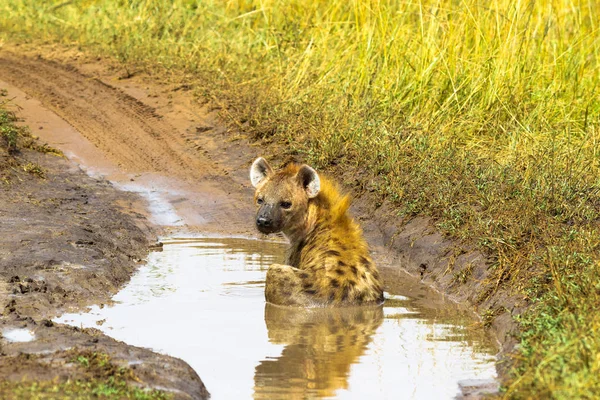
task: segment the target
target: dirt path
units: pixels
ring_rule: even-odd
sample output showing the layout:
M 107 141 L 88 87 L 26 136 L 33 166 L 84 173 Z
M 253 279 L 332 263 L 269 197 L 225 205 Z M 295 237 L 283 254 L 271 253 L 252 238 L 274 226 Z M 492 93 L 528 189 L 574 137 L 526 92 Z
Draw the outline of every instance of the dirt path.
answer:
M 21 169 L 15 169 L 10 186 L 2 182 L 0 191 L 0 398 L 16 398 L 7 379 L 13 382 L 25 380 L 64 382 L 68 379 L 103 379 L 105 372 L 81 368 L 72 360 L 94 353 L 106 354 L 120 366 L 135 365 L 136 384 L 173 391 L 179 399 L 205 398 L 207 392 L 197 374 L 185 362 L 113 340 L 97 331 L 54 325 L 50 319 L 70 310 L 80 310 L 93 304 L 105 304 L 126 283 L 148 253 L 153 235 L 143 216 L 123 211 L 138 201 L 136 195 L 117 190 L 106 181 L 93 179 L 62 158 L 29 150 L 22 150 L 19 159 L 36 165 L 44 171 L 45 179 L 29 174 Z M 19 343 L 8 339 L 13 331 L 34 335 L 35 341 Z
M 157 208 L 154 223 L 166 226 L 187 225 L 189 231 L 222 232 L 227 220 L 227 233 L 248 233 L 248 218 L 251 214 L 251 205 L 242 199 L 243 185 L 228 178 L 229 172 L 207 157 L 205 147 L 215 150 L 218 145 L 214 140 L 215 131 L 207 136 L 206 131 L 217 130 L 210 116 L 181 106 L 168 101 L 169 110 L 163 110 L 159 115 L 155 108 L 93 76 L 84 75 L 75 68 L 39 58 L 28 58 L 4 51 L 0 57 L 0 88 L 6 88 L 21 108 L 21 115 L 38 129 L 34 133 L 61 150 L 85 169 L 93 166 L 89 174 L 103 177 L 127 190 L 141 193 L 149 203 L 163 202 L 163 206 L 150 204 L 150 209 Z
M 3 54 L 0 60 L 1 77 L 36 99 L 67 121 L 124 172 L 133 173 L 147 172 L 166 173 L 171 176 L 186 180 L 198 179 L 214 176 L 214 168 L 199 154 L 190 155 L 177 130 L 156 113 L 154 109 L 119 90 L 104 83 L 100 80 L 82 75 L 74 68 L 41 59 L 18 58 L 12 55 Z
M 94 166 L 86 174 L 69 161 L 52 155 L 23 150 L 21 156 L 24 162 L 41 166 L 47 179 L 32 176 L 21 170 L 15 170 L 14 182 L 0 189 L 0 299 L 0 397 L 14 394 L 6 380 L 17 381 L 26 380 L 61 382 L 77 378 L 91 379 L 102 385 L 107 372 L 83 367 L 73 360 L 98 353 L 106 354 L 118 365 L 132 370 L 133 384 L 169 391 L 178 399 L 202 399 L 207 397 L 207 391 L 197 374 L 183 361 L 116 341 L 93 329 L 81 329 L 53 324 L 50 319 L 67 311 L 80 310 L 92 304 L 105 304 L 126 283 L 148 253 L 149 247 L 164 230 L 162 226 L 181 225 L 176 210 L 167 209 L 176 219 L 158 220 L 153 224 L 145 218 L 164 215 L 163 204 L 179 204 L 180 211 L 190 212 L 186 221 L 198 222 L 205 229 L 218 231 L 220 224 L 214 222 L 227 213 L 235 215 L 236 207 L 213 206 L 214 198 L 226 198 L 231 182 L 217 184 L 211 164 L 172 150 L 178 143 L 168 136 L 171 127 L 152 114 L 148 108 L 122 92 L 72 72 L 73 86 L 67 85 L 69 69 L 31 59 L 0 59 L 0 75 L 23 87 L 27 93 L 6 82 L 0 83 L 27 126 L 53 146 L 63 149 L 70 159 L 81 167 Z M 128 134 L 147 144 L 135 147 L 135 143 L 112 136 L 103 125 L 114 127 L 122 120 Z M 107 104 L 80 101 L 77 92 L 88 94 L 104 90 L 101 97 Z M 14 342 L 9 339 L 11 332 L 30 333 L 36 338 L 31 342 Z M 140 162 L 131 162 L 137 152 L 148 154 L 159 150 L 156 164 L 152 158 L 140 157 Z M 82 127 L 91 141 L 57 114 Z M 215 196 L 196 199 L 198 188 Z M 115 186 L 123 186 L 143 196 L 117 190 Z M 195 207 L 204 207 L 209 211 L 200 218 L 193 217 L 202 213 Z M 113 147 L 119 151 L 105 151 L 100 146 Z M 103 108 L 109 109 L 110 118 L 103 115 Z M 98 177 L 111 178 L 112 184 Z M 195 171 L 185 177 L 186 170 Z

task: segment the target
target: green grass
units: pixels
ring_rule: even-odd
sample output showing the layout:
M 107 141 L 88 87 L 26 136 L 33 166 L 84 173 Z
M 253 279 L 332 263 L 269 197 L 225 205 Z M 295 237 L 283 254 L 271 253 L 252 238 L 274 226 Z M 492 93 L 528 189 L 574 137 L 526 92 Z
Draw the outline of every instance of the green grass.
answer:
M 117 59 L 128 76 L 139 68 L 163 78 L 190 84 L 198 94 L 221 106 L 225 117 L 239 129 L 266 143 L 276 143 L 323 169 L 342 164 L 347 169 L 364 171 L 361 183 L 373 182 L 380 193 L 397 203 L 399 215 L 432 215 L 443 232 L 489 253 L 493 277 L 479 297 L 482 302 L 497 289 L 520 295 L 532 306 L 519 318 L 523 331 L 521 349 L 507 389 L 511 397 L 590 398 L 600 396 L 600 313 L 600 250 L 600 85 L 600 2 L 555 0 L 546 2 L 508 0 L 488 1 L 293 1 L 136 1 L 82 0 L 69 3 L 14 0 L 0 5 L 0 30 L 5 40 L 58 42 Z M 470 279 L 466 271 L 456 281 Z M 495 310 L 488 310 L 483 317 L 494 316 Z
M 41 166 L 34 162 L 26 161 L 21 155 L 21 149 L 30 149 L 38 151 L 62 156 L 61 152 L 46 145 L 38 144 L 36 139 L 30 133 L 29 128 L 15 124 L 19 121 L 14 112 L 9 110 L 6 104 L 2 102 L 0 96 L 0 183 L 6 185 L 12 183 L 15 179 L 19 180 L 19 174 L 23 171 L 39 178 L 45 178 L 46 172 Z
M 18 118 L 13 109 L 10 99 L 7 98 L 8 94 L 4 89 L 0 93 L 0 183 L 9 184 L 23 171 L 42 179 L 46 177 L 46 171 L 37 163 L 25 160 L 21 154 L 23 149 L 27 149 L 63 157 L 63 153 L 59 150 L 53 148 L 43 143 L 38 142 L 37 138 L 31 135 L 29 128 L 18 124 Z
M 16 117 L 14 113 L 0 107 L 0 140 L 1 146 L 5 152 L 9 154 L 14 152 L 17 148 L 17 138 L 23 134 L 23 130 L 15 125 Z
M 72 350 L 73 355 L 70 361 L 74 367 L 70 374 L 79 377 L 66 380 L 38 381 L 6 381 L 0 380 L 0 397 L 5 398 L 32 399 L 104 399 L 109 400 L 113 399 L 150 400 L 166 400 L 172 397 L 163 392 L 155 390 L 146 390 L 128 383 L 139 380 L 133 373 L 131 369 L 118 367 L 114 365 L 109 355 L 102 353 Z

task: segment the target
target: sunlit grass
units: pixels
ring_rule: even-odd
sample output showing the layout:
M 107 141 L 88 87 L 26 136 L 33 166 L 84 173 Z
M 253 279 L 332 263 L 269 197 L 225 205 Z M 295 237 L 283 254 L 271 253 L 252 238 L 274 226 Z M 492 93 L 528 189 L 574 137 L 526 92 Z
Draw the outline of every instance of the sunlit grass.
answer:
M 80 46 L 92 52 L 115 57 L 129 74 L 140 67 L 165 79 L 187 79 L 200 95 L 227 108 L 225 116 L 254 137 L 286 143 L 290 153 L 299 153 L 322 169 L 336 163 L 369 172 L 361 179 L 368 180 L 398 205 L 399 214 L 433 216 L 442 231 L 490 253 L 493 278 L 480 296 L 481 301 L 495 289 L 510 290 L 534 304 L 522 318 L 523 342 L 509 393 L 516 397 L 538 397 L 578 398 L 599 395 L 600 316 L 595 312 L 600 306 L 599 266 L 600 230 L 600 109 L 599 92 L 600 1 L 403 1 L 241 1 L 75 1 L 71 3 L 15 0 L 0 5 L 0 27 L 5 40 L 39 40 Z

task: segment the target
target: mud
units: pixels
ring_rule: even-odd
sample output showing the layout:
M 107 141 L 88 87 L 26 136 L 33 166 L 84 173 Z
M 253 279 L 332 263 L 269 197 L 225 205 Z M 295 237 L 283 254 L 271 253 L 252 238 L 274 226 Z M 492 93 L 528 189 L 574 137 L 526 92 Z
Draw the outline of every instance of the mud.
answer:
M 34 48 L 5 46 L 0 52 L 0 87 L 7 89 L 21 107 L 24 119 L 41 138 L 64 151 L 70 159 L 94 177 L 110 180 L 116 186 L 136 192 L 142 197 L 129 195 L 113 200 L 129 209 L 139 230 L 147 235 L 151 230 L 142 221 L 146 218 L 153 226 L 153 234 L 173 232 L 205 232 L 254 235 L 251 222 L 253 211 L 250 201 L 252 191 L 247 181 L 248 166 L 256 156 L 278 154 L 277 144 L 264 144 L 259 148 L 234 130 L 228 130 L 219 119 L 218 110 L 198 103 L 179 78 L 160 83 L 142 72 L 123 80 L 117 64 L 85 55 L 75 50 L 55 47 Z M 401 265 L 403 269 L 384 272 L 386 279 L 399 279 L 404 294 L 426 302 L 430 298 L 420 293 L 428 290 L 422 282 L 467 305 L 479 314 L 486 312 L 494 317 L 485 322 L 492 327 L 505 351 L 512 349 L 515 325 L 511 317 L 522 307 L 516 300 L 501 293 L 486 295 L 494 284 L 485 278 L 489 262 L 484 255 L 449 240 L 437 232 L 432 221 L 422 218 L 404 221 L 396 217 L 394 205 L 380 198 L 361 180 L 360 171 L 333 170 L 328 172 L 336 174 L 355 196 L 353 212 L 359 219 L 374 250 L 376 262 L 381 265 Z M 116 288 L 131 276 L 128 269 L 121 281 L 115 283 Z M 152 204 L 168 206 L 152 214 Z M 461 271 L 470 277 L 464 281 L 456 278 Z M 156 218 L 161 214 L 169 216 L 165 221 Z M 89 246 L 82 242 L 73 248 Z M 107 284 L 106 294 L 114 289 Z
M 511 361 L 510 354 L 518 343 L 518 328 L 514 318 L 528 306 L 521 297 L 498 290 L 498 281 L 490 279 L 492 262 L 485 254 L 445 237 L 435 227 L 435 221 L 424 217 L 418 217 L 407 220 L 389 217 L 396 214 L 393 204 L 381 199 L 373 193 L 363 190 L 357 197 L 353 208 L 356 214 L 361 215 L 365 233 L 373 246 L 386 256 L 387 264 L 399 266 L 415 280 L 432 288 L 458 303 L 466 305 L 482 318 L 481 323 L 495 335 L 500 345 L 499 361 L 498 366 L 502 376 L 510 367 Z
M 52 323 L 48 321 L 37 323 L 29 320 L 23 321 L 0 321 L 0 330 L 7 325 L 16 325 L 35 332 L 35 340 L 23 343 L 12 343 L 3 347 L 3 353 L 0 359 L 0 377 L 15 381 L 27 380 L 63 382 L 67 380 L 89 378 L 89 372 L 78 371 L 74 358 L 81 354 L 93 354 L 99 352 L 109 355 L 117 367 L 131 368 L 137 380 L 131 383 L 140 387 L 158 389 L 171 394 L 174 399 L 208 399 L 208 393 L 202 382 L 194 370 L 186 363 L 176 358 L 159 354 L 143 348 L 132 346 L 108 337 L 96 329 L 81 329 Z
M 27 159 L 40 165 L 46 170 L 47 180 L 23 175 L 20 181 L 4 187 L 0 194 L 2 224 L 0 226 L 0 276 L 5 285 L 0 296 L 4 316 L 25 316 L 35 318 L 51 318 L 72 308 L 103 302 L 123 284 L 137 267 L 136 263 L 145 257 L 149 243 L 145 233 L 139 226 L 143 224 L 143 219 L 132 216 L 124 217 L 116 203 L 128 204 L 132 196 L 118 192 L 106 181 L 96 181 L 70 167 L 67 161 L 54 156 L 32 153 L 27 154 Z
M 0 195 L 0 306 L 2 314 L 0 322 L 0 375 L 4 379 L 66 380 L 73 377 L 68 349 L 76 348 L 105 353 L 124 365 L 135 362 L 142 386 L 163 388 L 176 394 L 178 398 L 200 398 L 206 394 L 203 384 L 195 372 L 186 364 L 171 357 L 157 355 L 149 350 L 133 347 L 109 338 L 99 332 L 83 331 L 53 324 L 48 320 L 70 310 L 77 310 L 90 305 L 106 303 L 129 278 L 148 251 L 151 236 L 142 215 L 126 215 L 117 204 L 126 205 L 135 200 L 133 195 L 118 191 L 106 181 L 92 179 L 65 160 L 55 156 L 25 150 L 22 157 L 28 161 L 38 163 L 46 172 L 46 180 L 19 172 L 10 186 L 3 186 Z M 165 365 L 168 372 L 156 375 Z M 23 358 L 22 354 L 31 354 L 40 356 Z

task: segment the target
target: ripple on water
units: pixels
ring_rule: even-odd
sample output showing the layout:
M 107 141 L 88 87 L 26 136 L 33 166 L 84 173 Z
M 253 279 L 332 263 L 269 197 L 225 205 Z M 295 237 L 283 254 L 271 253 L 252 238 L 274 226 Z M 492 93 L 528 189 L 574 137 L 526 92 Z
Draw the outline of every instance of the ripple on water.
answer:
M 164 241 L 163 251 L 149 255 L 148 262 L 114 298 L 116 304 L 111 307 L 93 307 L 89 313 L 64 315 L 56 321 L 98 328 L 114 338 L 134 345 L 143 346 L 184 359 L 196 370 L 215 399 L 232 398 L 330 398 L 351 399 L 374 398 L 433 399 L 454 398 L 465 384 L 476 382 L 493 382 L 496 376 L 494 348 L 481 330 L 475 329 L 469 316 L 438 305 L 426 309 L 389 288 L 384 306 L 335 309 L 291 309 L 265 304 L 263 292 L 266 270 L 271 263 L 283 261 L 283 244 L 245 239 L 202 238 Z M 106 320 L 100 327 L 95 321 Z

